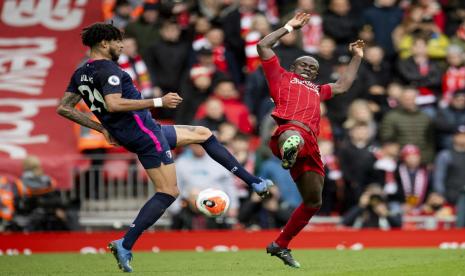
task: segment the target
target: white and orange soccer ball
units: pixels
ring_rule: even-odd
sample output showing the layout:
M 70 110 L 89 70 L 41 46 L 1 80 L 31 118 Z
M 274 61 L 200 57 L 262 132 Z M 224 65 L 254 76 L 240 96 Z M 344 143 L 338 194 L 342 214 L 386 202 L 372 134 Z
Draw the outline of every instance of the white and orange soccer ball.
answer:
M 230 203 L 230 199 L 228 195 L 224 192 L 220 190 L 216 189 L 209 188 L 201 191 L 199 193 L 196 200 L 196 206 L 199 211 L 205 215 L 209 217 L 218 217 L 226 213 L 229 207 Z

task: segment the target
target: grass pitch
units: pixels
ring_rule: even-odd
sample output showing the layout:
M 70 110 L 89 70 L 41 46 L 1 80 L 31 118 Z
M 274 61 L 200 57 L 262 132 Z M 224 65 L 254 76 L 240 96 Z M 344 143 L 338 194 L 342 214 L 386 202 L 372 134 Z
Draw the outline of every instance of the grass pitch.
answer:
M 413 249 L 371 249 L 358 251 L 314 250 L 294 250 L 293 254 L 303 267 L 299 269 L 294 269 L 283 265 L 281 261 L 276 258 L 265 254 L 264 250 L 260 251 L 250 250 L 234 252 L 188 252 L 135 253 L 133 263 L 134 275 L 186 275 L 190 276 L 201 275 L 265 275 L 269 276 L 280 275 L 443 275 L 465 275 L 465 250 Z M 0 275 L 123 275 L 117 268 L 113 255 L 109 253 L 92 255 L 66 254 L 35 254 L 28 256 L 0 256 Z

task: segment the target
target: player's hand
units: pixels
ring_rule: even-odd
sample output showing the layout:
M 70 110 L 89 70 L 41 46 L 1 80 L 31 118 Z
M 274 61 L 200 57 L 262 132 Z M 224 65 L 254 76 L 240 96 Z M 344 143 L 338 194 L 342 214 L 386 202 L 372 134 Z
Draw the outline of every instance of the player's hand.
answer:
M 294 17 L 285 24 L 287 24 L 291 26 L 295 29 L 299 29 L 308 23 L 309 20 L 311 16 L 310 14 L 301 12 L 297 12 Z
M 363 51 L 365 46 L 365 42 L 362 40 L 358 40 L 354 42 L 349 44 L 349 50 L 354 56 L 358 56 L 362 58 L 363 58 L 364 54 Z
M 176 93 L 172 92 L 170 92 L 163 96 L 162 99 L 163 107 L 168 108 L 175 108 L 181 103 L 183 99 Z
M 118 142 L 112 137 L 106 129 L 104 129 L 103 128 L 102 133 L 104 136 L 106 140 L 110 145 L 115 146 L 119 146 Z

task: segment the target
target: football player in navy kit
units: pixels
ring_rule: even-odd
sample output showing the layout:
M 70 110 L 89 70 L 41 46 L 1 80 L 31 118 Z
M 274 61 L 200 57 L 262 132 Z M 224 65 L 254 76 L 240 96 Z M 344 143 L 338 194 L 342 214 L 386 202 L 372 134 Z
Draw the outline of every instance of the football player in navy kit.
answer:
M 84 126 L 94 129 L 102 133 L 110 144 L 123 146 L 130 151 L 136 153 L 155 187 L 156 193 L 144 205 L 122 239 L 112 241 L 109 246 L 117 261 L 119 268 L 126 272 L 131 272 L 132 247 L 143 231 L 155 223 L 164 212 L 174 201 L 179 193 L 176 181 L 176 172 L 170 149 L 177 146 L 195 143 L 200 144 L 213 159 L 242 179 L 256 192 L 261 196 L 265 196 L 272 185 L 271 181 L 258 178 L 248 173 L 238 162 L 217 140 L 208 128 L 197 126 L 162 126 L 153 119 L 148 109 L 156 107 L 175 108 L 183 99 L 176 93 L 168 93 L 161 98 L 149 99 L 143 99 L 140 92 L 135 88 L 129 75 L 120 68 L 116 63 L 123 48 L 122 42 L 123 34 L 111 24 L 96 23 L 84 29 L 81 35 L 82 43 L 90 48 L 90 59 L 75 71 L 71 78 L 67 89 L 57 109 L 58 114 Z M 73 108 L 82 98 L 100 122 L 93 121 L 83 113 Z

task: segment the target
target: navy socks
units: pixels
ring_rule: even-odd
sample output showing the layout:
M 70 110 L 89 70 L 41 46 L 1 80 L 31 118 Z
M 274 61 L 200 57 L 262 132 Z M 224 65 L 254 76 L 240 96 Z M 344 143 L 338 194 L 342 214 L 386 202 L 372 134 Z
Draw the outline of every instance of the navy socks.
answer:
M 245 182 L 250 186 L 254 183 L 258 183 L 262 181 L 257 177 L 252 175 L 244 169 L 244 167 L 240 165 L 236 158 L 218 141 L 214 135 L 212 135 L 204 142 L 201 145 L 205 150 L 209 156 L 228 170 L 237 176 Z
M 128 250 L 131 250 L 134 244 L 143 232 L 157 221 L 169 206 L 175 201 L 175 197 L 168 194 L 164 193 L 157 192 L 152 198 L 147 201 L 140 211 L 133 223 L 125 234 L 123 242 L 123 247 Z

